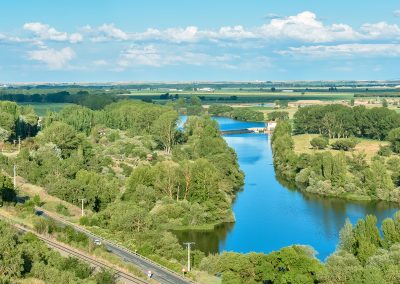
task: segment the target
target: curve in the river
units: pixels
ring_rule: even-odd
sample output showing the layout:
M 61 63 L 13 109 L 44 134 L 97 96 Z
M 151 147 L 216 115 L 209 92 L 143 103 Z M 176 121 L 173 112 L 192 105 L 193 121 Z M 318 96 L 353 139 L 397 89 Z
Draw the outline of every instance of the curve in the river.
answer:
M 195 241 L 197 247 L 205 252 L 230 251 L 245 253 L 254 251 L 267 253 L 294 244 L 310 245 L 318 252 L 317 257 L 322 260 L 334 251 L 338 242 L 339 231 L 348 217 L 353 223 L 367 214 L 373 214 L 377 216 L 379 224 L 385 218 L 393 215 L 399 207 L 385 202 L 352 202 L 340 199 L 306 195 L 296 190 L 287 189 L 276 180 L 273 164 L 271 146 L 268 134 L 237 134 L 225 136 L 226 141 L 237 153 L 240 166 L 245 174 L 245 183 L 243 191 L 239 192 L 233 208 L 236 219 L 236 223 L 223 225 L 210 232 L 203 232 L 193 231 L 176 233 L 180 241 Z M 262 127 L 263 123 L 251 122 L 241 122 L 226 118 L 214 118 L 219 122 L 221 130 L 227 130 L 254 127 Z

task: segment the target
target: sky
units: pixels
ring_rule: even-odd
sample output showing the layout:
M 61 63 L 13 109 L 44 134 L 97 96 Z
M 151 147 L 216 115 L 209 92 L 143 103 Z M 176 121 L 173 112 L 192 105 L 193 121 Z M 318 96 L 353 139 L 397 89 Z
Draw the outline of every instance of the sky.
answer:
M 400 80 L 400 0 L 337 0 L 333 1 L 305 0 L 150 0 L 143 1 L 134 0 L 15 0 L 2 2 L 0 13 L 0 83 L 29 82 L 101 82 L 236 81 L 338 80 Z

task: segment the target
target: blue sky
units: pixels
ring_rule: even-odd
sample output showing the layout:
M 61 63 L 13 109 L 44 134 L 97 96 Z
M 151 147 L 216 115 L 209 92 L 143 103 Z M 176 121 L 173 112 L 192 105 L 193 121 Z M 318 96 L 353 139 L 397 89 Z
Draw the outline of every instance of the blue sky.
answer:
M 158 0 L 135 1 L 123 0 L 68 0 L 15 0 L 2 2 L 0 22 L 0 82 L 100 82 L 123 81 L 208 81 L 303 80 L 382 80 L 399 79 L 400 53 L 400 2 L 396 0 L 374 1 L 370 0 L 334 1 L 308 0 L 297 1 L 241 0 Z

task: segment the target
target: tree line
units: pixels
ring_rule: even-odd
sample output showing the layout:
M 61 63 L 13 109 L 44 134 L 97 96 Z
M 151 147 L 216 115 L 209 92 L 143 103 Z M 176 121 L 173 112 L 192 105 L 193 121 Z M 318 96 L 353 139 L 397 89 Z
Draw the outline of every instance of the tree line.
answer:
M 386 139 L 389 131 L 400 126 L 400 114 L 393 110 L 383 107 L 367 108 L 363 106 L 350 107 L 338 104 L 333 104 L 324 106 L 311 106 L 301 107 L 294 115 L 294 124 L 293 126 L 295 134 L 312 133 L 323 135 L 329 138 L 347 138 L 352 136 L 373 139 L 382 140 Z

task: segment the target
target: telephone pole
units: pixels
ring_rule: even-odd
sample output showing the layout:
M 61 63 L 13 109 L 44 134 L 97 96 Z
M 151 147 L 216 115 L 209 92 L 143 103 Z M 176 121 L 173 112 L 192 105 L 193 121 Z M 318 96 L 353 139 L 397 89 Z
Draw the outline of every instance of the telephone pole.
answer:
M 184 242 L 186 243 L 182 243 L 187 246 L 188 252 L 188 267 L 187 269 L 189 273 L 191 270 L 191 257 L 190 259 L 191 246 L 195 244 L 194 242 Z
M 83 198 L 79 200 L 81 200 L 81 216 L 84 216 L 84 200 L 86 199 Z
M 21 136 L 18 136 L 18 143 L 19 141 L 18 148 L 20 152 L 21 149 Z

